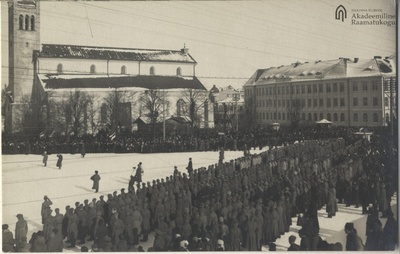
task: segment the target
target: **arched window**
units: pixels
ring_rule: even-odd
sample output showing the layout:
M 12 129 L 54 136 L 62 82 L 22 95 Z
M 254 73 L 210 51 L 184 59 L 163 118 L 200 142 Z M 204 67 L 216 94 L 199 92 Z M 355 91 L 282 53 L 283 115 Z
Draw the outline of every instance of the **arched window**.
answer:
M 181 73 L 181 69 L 179 66 L 176 70 L 176 74 L 177 76 L 181 76 L 182 74 Z
M 32 14 L 31 19 L 31 30 L 34 31 L 35 29 L 35 18 Z
M 323 113 L 320 113 L 320 118 L 319 116 L 320 119 L 318 120 L 322 120 L 324 118 Z
M 90 73 L 93 74 L 97 73 L 96 72 L 96 66 L 95 65 L 91 65 L 90 69 Z
M 281 120 L 281 113 L 278 113 L 278 120 Z
M 358 115 L 359 114 L 355 113 L 353 115 L 353 120 L 354 122 L 358 122 Z
M 57 73 L 62 73 L 63 71 L 63 66 L 60 62 L 57 66 Z
M 20 15 L 19 18 L 19 30 L 23 30 L 24 26 L 23 28 L 24 20 L 23 15 Z
M 152 67 L 150 67 L 150 75 L 155 75 L 155 69 L 152 65 Z
M 317 113 L 314 113 L 314 121 L 315 121 L 319 120 L 317 118 Z
M 124 64 L 121 68 L 121 74 L 126 74 L 126 67 Z
M 179 99 L 177 102 L 177 116 L 183 116 L 185 114 L 186 108 L 186 104 L 184 100 L 183 99 Z
M 340 121 L 343 122 L 345 121 L 345 117 L 344 113 L 341 113 L 340 117 Z
M 363 115 L 363 122 L 368 122 L 368 115 L 369 114 L 365 113 Z
M 25 17 L 25 30 L 29 30 L 29 17 L 27 14 Z
M 379 114 L 375 113 L 373 115 L 373 120 L 374 122 L 378 122 L 378 115 Z
M 312 114 L 310 113 L 308 113 L 308 120 L 311 121 L 312 121 Z
M 285 117 L 286 117 L 284 112 L 283 114 L 282 112 L 282 120 L 286 120 Z
M 329 112 L 327 115 L 327 120 L 331 121 L 331 114 Z
M 336 113 L 334 113 L 334 121 L 338 121 L 338 114 Z

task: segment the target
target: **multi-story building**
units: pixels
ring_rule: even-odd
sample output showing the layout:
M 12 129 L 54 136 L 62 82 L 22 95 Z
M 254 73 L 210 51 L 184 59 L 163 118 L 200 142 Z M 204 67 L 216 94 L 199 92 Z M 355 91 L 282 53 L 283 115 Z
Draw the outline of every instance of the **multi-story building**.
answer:
M 324 119 L 332 121 L 334 125 L 351 126 L 384 126 L 395 117 L 396 107 L 395 103 L 396 89 L 396 70 L 395 55 L 383 58 L 377 55 L 372 59 L 356 59 L 341 58 L 334 60 L 318 61 L 301 63 L 299 62 L 289 65 L 257 70 L 244 86 L 246 115 L 251 115 L 256 124 L 267 125 L 274 123 L 286 124 L 297 123 L 309 123 Z
M 214 121 L 216 125 L 224 126 L 227 127 L 238 128 L 240 120 L 244 111 L 244 95 L 243 90 L 234 89 L 231 85 L 224 88 L 219 89 L 214 85 L 210 92 L 210 99 L 214 105 Z
M 63 121 L 62 126 L 83 125 L 78 134 L 89 132 L 114 125 L 131 131 L 134 120 L 139 117 L 156 118 L 151 121 L 155 122 L 172 116 L 189 117 L 193 126 L 213 128 L 213 107 L 208 98 L 208 92 L 195 75 L 196 62 L 185 46 L 180 50 L 145 49 L 49 44 L 40 44 L 40 1 L 26 0 L 14 0 L 9 2 L 9 35 L 10 41 L 9 74 L 8 99 L 5 127 L 7 131 L 18 131 L 26 127 L 30 129 L 54 129 L 60 131 L 55 122 Z

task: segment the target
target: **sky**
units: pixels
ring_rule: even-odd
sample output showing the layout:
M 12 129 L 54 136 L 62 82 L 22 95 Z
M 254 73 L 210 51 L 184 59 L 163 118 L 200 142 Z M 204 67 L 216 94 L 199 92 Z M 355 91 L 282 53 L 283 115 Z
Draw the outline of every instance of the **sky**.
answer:
M 258 69 L 309 61 L 335 59 L 341 57 L 356 58 L 373 58 L 373 56 L 390 56 L 396 52 L 396 26 L 378 25 L 353 25 L 353 15 L 369 13 L 374 15 L 384 13 L 395 16 L 395 0 L 265 0 L 261 1 L 128 1 L 40 1 L 41 18 L 40 31 L 42 44 L 64 44 L 137 48 L 179 50 L 185 45 L 194 59 L 198 62 L 196 69 L 196 75 L 207 88 L 211 88 L 214 83 L 218 88 L 231 85 L 239 89 L 250 77 Z M 8 65 L 7 51 L 8 45 L 7 3 L 1 0 L 2 86 L 8 83 L 7 77 Z M 347 18 L 343 21 L 335 19 L 335 9 L 341 4 L 347 9 Z

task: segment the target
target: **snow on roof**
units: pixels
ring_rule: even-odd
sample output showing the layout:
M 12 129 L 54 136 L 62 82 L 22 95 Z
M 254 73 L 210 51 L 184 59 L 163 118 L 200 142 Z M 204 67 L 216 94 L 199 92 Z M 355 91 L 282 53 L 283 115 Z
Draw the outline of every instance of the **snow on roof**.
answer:
M 290 82 L 320 79 L 356 77 L 391 75 L 396 75 L 396 70 L 395 55 L 383 59 L 379 58 L 354 61 L 342 58 L 330 60 L 307 62 L 303 63 L 297 62 L 290 65 L 285 65 L 277 67 L 272 67 L 264 69 L 258 69 L 244 85 L 244 87 L 249 86 L 290 81 Z
M 196 63 L 196 61 L 192 58 L 190 54 L 177 50 L 142 49 L 128 48 L 104 47 L 85 46 L 71 45 L 43 44 L 41 51 L 38 53 L 38 57 L 49 58 L 69 58 L 92 59 L 120 60 L 143 61 L 160 61 L 179 62 Z

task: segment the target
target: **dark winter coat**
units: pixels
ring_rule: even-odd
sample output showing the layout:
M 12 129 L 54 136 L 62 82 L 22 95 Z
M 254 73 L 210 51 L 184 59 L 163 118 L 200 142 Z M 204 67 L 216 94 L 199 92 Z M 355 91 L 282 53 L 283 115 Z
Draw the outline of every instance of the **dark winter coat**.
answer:
M 63 156 L 60 154 L 57 155 L 58 159 L 56 165 L 56 166 L 60 168 L 62 166 Z
M 91 179 L 93 182 L 92 190 L 93 189 L 98 190 L 99 188 L 99 182 L 101 178 L 100 177 L 98 174 L 94 174 L 91 178 Z

